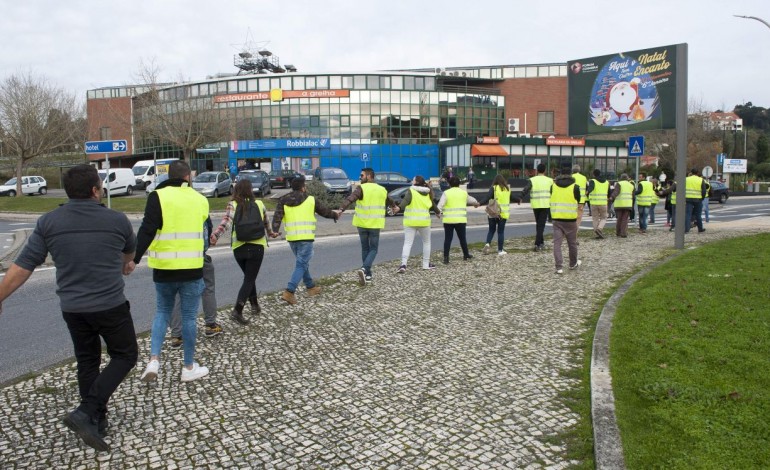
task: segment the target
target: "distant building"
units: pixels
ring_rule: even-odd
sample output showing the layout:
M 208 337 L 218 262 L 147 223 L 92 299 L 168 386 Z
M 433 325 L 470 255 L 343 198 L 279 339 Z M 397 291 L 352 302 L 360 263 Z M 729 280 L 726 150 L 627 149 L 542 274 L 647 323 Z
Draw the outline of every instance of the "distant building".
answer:
M 729 131 L 737 130 L 738 131 L 742 130 L 742 119 L 733 112 L 711 112 L 706 114 L 705 118 L 703 121 L 704 130 L 710 131 L 714 130 Z

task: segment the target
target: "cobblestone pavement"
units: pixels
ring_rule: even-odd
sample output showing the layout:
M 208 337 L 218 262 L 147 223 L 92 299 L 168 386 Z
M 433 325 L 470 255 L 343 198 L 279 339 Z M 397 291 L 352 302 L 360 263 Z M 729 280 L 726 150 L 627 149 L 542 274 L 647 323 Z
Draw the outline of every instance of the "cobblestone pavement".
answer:
M 611 289 L 633 271 L 672 252 L 674 234 L 657 227 L 644 236 L 631 229 L 628 239 L 594 240 L 583 230 L 580 241 L 581 268 L 556 276 L 551 251 L 532 253 L 530 238 L 506 241 L 507 256 L 475 254 L 467 263 L 456 250 L 449 265 L 430 271 L 422 271 L 414 258 L 405 274 L 396 274 L 397 261 L 375 266 L 375 285 L 365 288 L 358 286 L 353 272 L 322 280 L 323 294 L 311 299 L 298 290 L 299 303 L 291 307 L 280 302 L 275 292 L 261 299 L 263 313 L 245 328 L 220 315 L 226 334 L 211 339 L 199 336 L 197 360 L 211 369 L 211 375 L 197 382 L 180 383 L 182 350 L 164 350 L 158 383 L 148 386 L 138 380 L 149 356 L 149 338 L 140 338 L 140 361 L 110 402 L 110 453 L 98 453 L 84 445 L 59 419 L 79 402 L 74 364 L 57 367 L 0 390 L 4 405 L 0 413 L 0 467 L 5 468 L 500 468 L 566 468 L 577 462 L 565 461 L 561 433 L 575 425 L 579 417 L 566 407 L 558 396 L 580 384 L 568 370 L 582 367 L 584 358 L 575 353 L 578 337 Z M 713 222 L 705 234 L 688 235 L 687 244 L 700 243 L 736 233 L 718 229 Z

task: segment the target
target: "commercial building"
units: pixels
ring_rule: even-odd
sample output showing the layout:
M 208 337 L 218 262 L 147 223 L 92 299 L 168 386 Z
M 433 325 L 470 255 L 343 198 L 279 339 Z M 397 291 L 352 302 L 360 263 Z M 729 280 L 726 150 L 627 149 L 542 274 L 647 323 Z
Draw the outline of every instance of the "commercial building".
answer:
M 129 166 L 139 158 L 181 156 L 182 149 L 144 131 L 155 115 L 191 120 L 191 134 L 205 131 L 202 116 L 213 116 L 221 125 L 216 143 L 199 146 L 188 158 L 194 171 L 232 169 L 248 164 L 264 168 L 289 168 L 306 171 L 321 166 L 340 167 L 353 176 L 365 165 L 380 171 L 398 171 L 410 177 L 419 174 L 429 177 L 438 176 L 448 164 L 463 173 L 472 165 L 478 178 L 489 179 L 502 170 L 511 178 L 528 176 L 541 160 L 553 169 L 578 161 L 586 168 L 598 167 L 610 172 L 628 165 L 624 142 L 575 139 L 567 138 L 567 64 L 536 65 L 447 68 L 332 74 L 279 73 L 219 76 L 202 81 L 162 85 L 153 91 L 141 86 L 107 87 L 88 91 L 87 105 L 90 140 L 128 139 L 130 148 L 124 155 L 110 154 L 112 166 Z M 103 160 L 104 156 L 92 155 L 92 160 Z

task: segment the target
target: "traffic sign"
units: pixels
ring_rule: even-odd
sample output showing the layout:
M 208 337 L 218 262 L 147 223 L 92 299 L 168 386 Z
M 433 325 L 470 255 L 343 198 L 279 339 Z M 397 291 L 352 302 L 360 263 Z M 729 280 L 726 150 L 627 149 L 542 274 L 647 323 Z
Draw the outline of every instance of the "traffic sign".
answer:
M 630 157 L 639 157 L 643 156 L 644 152 L 644 136 L 630 136 L 628 143 L 628 151 Z
M 85 143 L 85 154 L 104 153 L 108 153 L 125 152 L 127 149 L 127 140 L 114 140 L 112 141 L 91 141 Z
M 724 163 L 724 158 L 725 160 L 726 154 L 724 153 L 721 153 L 717 154 L 717 164 L 719 165 L 723 165 Z
M 702 176 L 708 179 L 709 178 L 713 175 L 713 168 L 709 166 L 705 166 L 702 170 Z
M 368 161 L 369 157 L 368 153 L 364 152 L 365 153 L 361 153 L 361 160 L 365 162 Z

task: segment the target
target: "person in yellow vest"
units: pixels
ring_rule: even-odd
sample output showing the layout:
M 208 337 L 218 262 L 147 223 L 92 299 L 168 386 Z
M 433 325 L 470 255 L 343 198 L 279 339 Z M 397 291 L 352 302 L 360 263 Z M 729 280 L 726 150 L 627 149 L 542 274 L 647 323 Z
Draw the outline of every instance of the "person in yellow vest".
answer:
M 691 223 L 692 217 L 695 217 L 695 223 L 698 228 L 698 232 L 701 233 L 705 231 L 701 215 L 702 211 L 702 200 L 707 196 L 708 186 L 704 179 L 700 176 L 697 168 L 693 168 L 690 174 L 686 179 L 686 188 L 685 233 L 689 232 L 691 228 Z
M 389 197 L 385 188 L 375 182 L 375 171 L 371 168 L 363 168 L 360 174 L 360 184 L 353 189 L 350 195 L 342 203 L 337 212 L 339 217 L 352 203 L 356 202 L 355 211 L 352 223 L 357 229 L 361 245 L 362 267 L 356 271 L 361 286 L 371 285 L 373 279 L 372 266 L 375 260 L 378 250 L 380 232 L 385 226 L 386 208 L 390 209 L 392 214 L 398 213 L 399 207 Z
M 494 179 L 492 184 L 484 200 L 479 203 L 486 206 L 492 199 L 496 200 L 501 209 L 499 217 L 488 217 L 489 228 L 486 239 L 486 243 L 483 249 L 483 254 L 488 254 L 491 249 L 490 244 L 496 231 L 497 235 L 497 247 L 498 255 L 506 255 L 507 253 L 503 248 L 505 226 L 510 214 L 510 203 L 513 199 L 507 181 L 503 175 L 498 174 Z M 517 204 L 521 204 L 520 197 Z
M 457 232 L 458 239 L 463 253 L 463 257 L 466 261 L 474 258 L 469 252 L 466 237 L 467 215 L 467 206 L 471 205 L 475 207 L 479 206 L 478 201 L 463 190 L 459 188 L 460 184 L 460 179 L 456 176 L 451 176 L 448 181 L 450 188 L 442 194 L 437 206 L 442 215 L 442 219 L 444 227 L 444 231 L 443 264 L 449 264 L 449 252 L 453 238 L 454 232 Z
M 582 221 L 585 203 L 587 202 L 586 190 L 587 188 L 587 178 L 580 173 L 581 168 L 579 164 L 575 164 L 572 168 L 572 175 L 581 192 L 581 195 L 578 206 L 578 213 L 576 222 L 579 231 Z
M 181 382 L 194 381 L 209 374 L 208 368 L 194 361 L 197 328 L 196 319 L 204 286 L 203 275 L 204 253 L 203 226 L 209 215 L 208 200 L 190 186 L 191 170 L 185 161 L 177 160 L 169 163 L 168 174 L 169 178 L 163 186 L 148 195 L 143 220 L 137 234 L 137 247 L 134 263 L 138 264 L 146 250 L 148 254 L 148 266 L 152 268 L 156 292 L 156 312 L 152 327 L 150 360 L 140 379 L 145 382 L 155 381 L 159 373 L 159 358 L 167 328 L 178 296 L 180 300 L 184 364 L 181 375 Z
M 652 181 L 653 188 L 653 195 L 651 198 L 651 203 L 649 213 L 649 224 L 655 224 L 655 212 L 656 206 L 659 202 L 659 198 L 658 194 L 663 188 L 658 179 L 653 177 Z
M 613 203 L 617 218 L 616 223 L 616 236 L 623 238 L 627 238 L 627 230 L 630 217 L 634 202 L 634 186 L 626 173 L 622 173 L 608 201 Z
M 530 196 L 530 204 L 533 210 L 536 223 L 536 227 L 535 246 L 534 251 L 543 251 L 545 247 L 544 240 L 544 231 L 550 210 L 550 190 L 553 183 L 553 179 L 545 175 L 546 167 L 545 163 L 540 163 L 537 167 L 537 175 L 529 179 L 525 185 L 522 194 L 523 199 L 528 193 Z
M 429 185 L 422 176 L 418 175 L 413 178 L 412 185 L 406 193 L 400 204 L 400 209 L 404 214 L 403 220 L 404 232 L 404 244 L 402 249 L 401 264 L 397 272 L 402 273 L 406 272 L 408 258 L 410 254 L 415 235 L 419 233 L 422 240 L 422 269 L 431 270 L 437 267 L 430 262 L 431 248 L 431 228 L 430 211 L 434 211 L 440 219 L 441 213 L 433 200 L 433 194 Z
M 581 195 L 581 191 L 567 167 L 562 170 L 562 174 L 555 178 L 550 191 L 550 210 L 553 223 L 553 237 L 554 247 L 553 251 L 556 270 L 556 274 L 563 274 L 563 265 L 562 242 L 566 238 L 568 246 L 569 258 L 569 269 L 578 269 L 582 263 L 578 258 L 577 224 L 578 206 Z
M 603 177 L 599 169 L 594 169 L 592 179 L 588 181 L 586 192 L 587 196 L 592 208 L 592 226 L 596 239 L 605 239 L 603 231 L 606 224 L 608 216 L 608 199 L 610 191 L 610 184 L 608 180 Z
M 274 239 L 280 234 L 273 232 L 270 228 L 270 222 L 263 202 L 255 199 L 251 181 L 247 179 L 242 179 L 235 185 L 230 201 L 227 206 L 225 214 L 217 228 L 212 233 L 209 240 L 211 245 L 216 245 L 220 237 L 232 226 L 231 241 L 231 246 L 235 260 L 243 274 L 243 280 L 236 297 L 236 301 L 230 316 L 233 320 L 242 325 L 246 325 L 251 322 L 242 315 L 247 299 L 250 305 L 250 313 L 255 314 L 262 312 L 258 301 L 256 283 L 267 245 L 267 235 Z M 259 210 L 265 229 L 265 236 L 251 240 L 240 240 L 234 222 L 236 212 L 241 205 L 244 218 L 249 210 Z
M 675 229 L 676 201 L 676 183 L 673 177 L 665 182 L 667 187 L 656 194 L 660 197 L 666 197 L 667 222 L 666 225 L 670 225 L 669 231 L 673 231 Z
M 296 259 L 295 268 L 288 283 L 286 290 L 282 292 L 281 299 L 291 305 L 298 303 L 295 293 L 301 281 L 305 284 L 307 296 L 315 296 L 321 293 L 321 287 L 316 285 L 309 271 L 309 265 L 313 255 L 316 226 L 316 214 L 326 218 L 337 220 L 339 215 L 332 210 L 323 206 L 312 196 L 307 194 L 304 175 L 293 179 L 291 183 L 292 191 L 279 199 L 273 216 L 272 227 L 272 232 L 279 232 L 280 224 L 284 221 L 286 239 Z
M 638 176 L 638 184 L 635 191 L 636 201 L 638 212 L 639 233 L 647 233 L 647 225 L 649 212 L 653 199 L 657 199 L 652 182 L 648 181 L 645 173 L 641 172 Z

